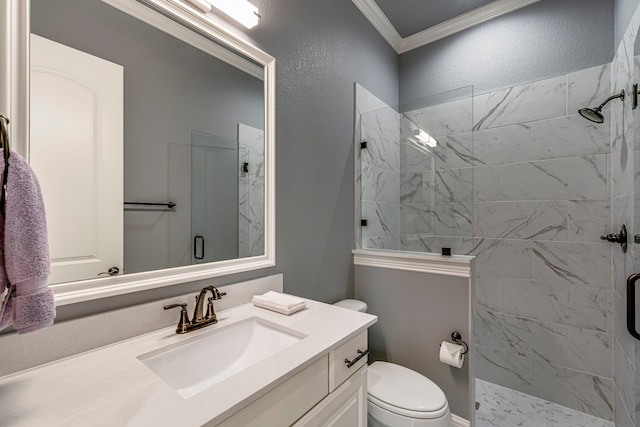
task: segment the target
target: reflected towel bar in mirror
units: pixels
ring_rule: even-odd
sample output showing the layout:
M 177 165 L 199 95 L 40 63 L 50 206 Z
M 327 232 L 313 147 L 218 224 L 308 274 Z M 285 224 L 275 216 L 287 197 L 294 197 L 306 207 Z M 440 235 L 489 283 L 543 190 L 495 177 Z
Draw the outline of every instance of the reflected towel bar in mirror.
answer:
M 165 207 L 169 209 L 174 209 L 172 208 L 176 207 L 176 203 L 172 202 L 160 203 L 140 202 L 124 202 L 124 205 L 148 206 L 152 206 Z

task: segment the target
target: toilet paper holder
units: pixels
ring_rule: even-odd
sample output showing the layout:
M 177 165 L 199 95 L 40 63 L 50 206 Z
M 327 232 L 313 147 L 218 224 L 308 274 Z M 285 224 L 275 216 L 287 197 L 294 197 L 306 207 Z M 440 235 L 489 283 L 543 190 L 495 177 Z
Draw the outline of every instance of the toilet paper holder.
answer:
M 465 350 L 461 354 L 463 355 L 468 353 L 469 349 L 468 345 L 464 340 L 463 342 L 462 337 L 460 333 L 456 331 L 455 331 L 451 333 L 451 338 L 454 343 L 460 343 L 464 346 Z

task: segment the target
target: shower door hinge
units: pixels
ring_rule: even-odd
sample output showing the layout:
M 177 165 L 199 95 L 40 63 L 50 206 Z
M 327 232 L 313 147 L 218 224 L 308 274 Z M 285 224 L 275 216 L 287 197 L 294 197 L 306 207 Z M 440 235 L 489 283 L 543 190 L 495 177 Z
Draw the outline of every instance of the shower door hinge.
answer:
M 367 226 L 368 224 L 368 220 L 366 219 L 361 219 L 360 225 L 363 226 Z

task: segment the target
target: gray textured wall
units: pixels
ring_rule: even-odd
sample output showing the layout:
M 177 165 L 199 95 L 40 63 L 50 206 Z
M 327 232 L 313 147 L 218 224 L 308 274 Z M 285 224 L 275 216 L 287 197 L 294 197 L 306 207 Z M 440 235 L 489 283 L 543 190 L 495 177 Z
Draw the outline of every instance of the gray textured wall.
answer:
M 404 104 L 427 96 L 473 84 L 475 94 L 563 74 L 610 62 L 613 56 L 613 0 L 543 0 L 539 2 L 441 40 L 401 55 L 400 103 Z
M 276 120 L 277 150 L 277 271 L 284 273 L 284 287 L 287 292 L 328 302 L 333 302 L 351 295 L 353 279 L 351 253 L 353 246 L 353 152 L 354 82 L 359 82 L 391 105 L 397 105 L 398 59 L 396 54 L 350 1 L 340 0 L 321 1 L 305 0 L 255 0 L 263 18 L 252 36 L 259 46 L 277 58 L 277 115 Z
M 439 350 L 441 341 L 451 341 L 451 332 L 459 331 L 466 342 L 471 343 L 469 303 L 470 298 L 469 279 L 422 273 L 361 266 L 355 266 L 355 297 L 366 302 L 370 313 L 378 316 L 378 322 L 369 329 L 369 348 L 372 353 L 371 360 L 384 360 L 402 365 L 421 373 L 436 383 L 446 394 L 452 413 L 469 420 L 471 400 L 474 392 L 470 386 L 470 371 L 474 356 L 468 355 L 462 368 L 455 368 L 439 362 Z

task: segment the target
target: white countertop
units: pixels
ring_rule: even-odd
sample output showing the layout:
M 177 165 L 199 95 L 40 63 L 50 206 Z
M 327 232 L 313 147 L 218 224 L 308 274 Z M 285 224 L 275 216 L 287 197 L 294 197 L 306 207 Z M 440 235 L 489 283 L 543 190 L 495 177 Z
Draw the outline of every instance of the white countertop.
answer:
M 219 323 L 182 335 L 175 334 L 175 327 L 166 328 L 138 337 L 0 378 L 0 425 L 6 426 L 198 426 L 211 421 L 220 422 L 255 400 L 376 322 L 376 316 L 344 309 L 307 299 L 307 308 L 290 316 L 283 315 L 246 304 L 217 313 Z M 301 341 L 188 399 L 184 399 L 139 360 L 139 356 L 178 342 L 213 333 L 220 328 L 250 317 L 258 317 L 308 335 Z M 126 323 L 112 326 L 127 328 Z

